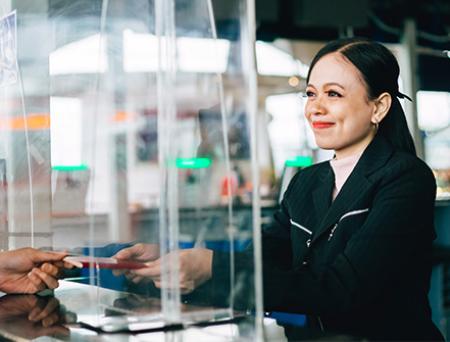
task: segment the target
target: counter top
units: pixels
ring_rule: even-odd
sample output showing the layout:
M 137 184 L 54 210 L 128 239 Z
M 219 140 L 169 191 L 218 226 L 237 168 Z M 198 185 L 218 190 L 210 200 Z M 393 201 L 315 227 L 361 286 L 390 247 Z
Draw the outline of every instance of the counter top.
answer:
M 183 316 L 183 325 L 171 325 L 168 330 L 162 329 L 166 324 L 163 319 L 160 300 L 156 298 L 149 298 L 103 288 L 66 281 L 60 281 L 60 287 L 53 292 L 46 295 L 3 295 L 0 299 L 0 335 L 10 340 L 37 340 L 47 341 L 50 336 L 52 340 L 91 341 L 137 341 L 141 340 L 166 341 L 169 334 L 171 339 L 187 341 L 227 341 L 238 338 L 251 339 L 254 332 L 251 317 L 232 320 L 223 320 L 230 312 L 223 309 L 182 306 Z M 194 321 L 207 320 L 213 319 L 214 324 L 197 326 Z M 96 326 L 108 330 L 114 331 L 114 333 L 107 333 L 98 329 L 92 329 Z

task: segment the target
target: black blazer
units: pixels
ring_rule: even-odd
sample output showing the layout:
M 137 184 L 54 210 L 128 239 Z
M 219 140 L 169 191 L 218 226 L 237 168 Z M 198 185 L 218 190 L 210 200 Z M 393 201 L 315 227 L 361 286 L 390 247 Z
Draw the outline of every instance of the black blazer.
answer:
M 308 314 L 311 321 L 325 331 L 340 332 L 372 339 L 395 340 L 443 340 L 442 336 L 432 322 L 428 296 L 431 268 L 431 248 L 435 235 L 433 219 L 436 186 L 434 177 L 428 166 L 415 156 L 395 151 L 383 136 L 377 136 L 366 149 L 335 200 L 330 202 L 334 185 L 334 174 L 328 162 L 319 163 L 298 172 L 287 189 L 279 211 L 275 215 L 275 224 L 263 232 L 264 309 Z

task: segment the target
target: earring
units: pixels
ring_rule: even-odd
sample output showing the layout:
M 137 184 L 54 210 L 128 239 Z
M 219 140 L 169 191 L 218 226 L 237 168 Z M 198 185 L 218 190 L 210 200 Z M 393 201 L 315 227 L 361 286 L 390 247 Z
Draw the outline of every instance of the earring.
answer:
M 377 121 L 373 122 L 372 122 L 375 127 L 376 132 L 377 131 L 379 127 L 379 122 Z

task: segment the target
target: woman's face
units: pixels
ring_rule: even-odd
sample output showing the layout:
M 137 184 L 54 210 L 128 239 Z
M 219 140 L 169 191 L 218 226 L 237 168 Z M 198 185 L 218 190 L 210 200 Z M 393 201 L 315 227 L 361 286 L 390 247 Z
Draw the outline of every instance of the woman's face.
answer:
M 309 82 L 306 89 L 306 93 L 308 98 L 305 109 L 305 115 L 314 133 L 317 145 L 321 148 L 334 150 L 338 159 L 362 152 L 373 138 L 376 132 L 371 121 L 375 108 L 374 102 L 368 100 L 367 91 L 362 76 L 356 67 L 338 53 L 332 53 L 323 57 L 316 63 L 311 72 Z

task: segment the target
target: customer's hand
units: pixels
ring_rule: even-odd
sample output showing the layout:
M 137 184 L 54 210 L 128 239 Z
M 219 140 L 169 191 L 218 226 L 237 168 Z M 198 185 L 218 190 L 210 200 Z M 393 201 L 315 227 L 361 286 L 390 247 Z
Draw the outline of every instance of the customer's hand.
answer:
M 156 287 L 160 288 L 163 286 L 162 281 L 162 272 L 164 271 L 162 268 L 163 260 L 166 260 L 169 265 L 173 265 L 175 262 L 174 258 L 178 256 L 179 268 L 179 286 L 181 293 L 185 294 L 191 292 L 196 288 L 211 278 L 212 274 L 212 265 L 213 251 L 208 249 L 199 248 L 198 248 L 180 250 L 167 254 L 156 260 L 146 263 L 148 267 L 129 271 L 132 281 L 139 282 L 145 279 L 152 279 Z
M 8 293 L 35 293 L 43 290 L 47 288 L 52 289 L 58 287 L 58 283 L 57 278 L 62 267 L 71 268 L 72 266 L 61 260 L 67 255 L 66 253 L 48 252 L 41 251 L 33 248 L 22 248 L 16 250 L 8 251 L 0 253 L 0 291 Z
M 59 305 L 59 301 L 53 297 L 41 297 L 33 295 L 7 295 L 0 298 L 0 326 L 1 330 L 6 331 L 16 337 L 28 339 L 33 339 L 42 336 L 68 336 L 70 331 L 61 324 L 66 323 L 66 316 L 64 308 Z

